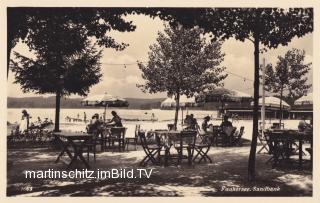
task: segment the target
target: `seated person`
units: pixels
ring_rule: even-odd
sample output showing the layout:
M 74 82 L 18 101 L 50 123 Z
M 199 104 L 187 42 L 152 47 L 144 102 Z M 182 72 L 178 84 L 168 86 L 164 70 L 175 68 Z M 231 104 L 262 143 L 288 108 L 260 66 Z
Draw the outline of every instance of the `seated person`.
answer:
M 121 119 L 117 114 L 115 111 L 112 111 L 111 113 L 113 117 L 109 122 L 106 122 L 108 127 L 123 127 L 121 120 Z
M 185 119 L 184 120 L 184 125 L 188 127 L 187 128 L 189 127 L 191 122 L 190 115 L 186 115 Z
M 211 126 L 207 123 L 209 122 L 211 118 L 209 116 L 205 116 L 207 117 L 204 117 L 204 120 L 201 126 L 201 130 L 204 132 L 207 132 L 209 127 Z
M 224 115 L 223 121 L 222 122 L 220 126 L 223 128 L 226 127 L 233 127 L 232 122 L 229 121 L 228 119 L 229 119 L 228 115 Z
M 304 116 L 303 118 L 302 116 L 302 119 L 299 123 L 298 128 L 300 132 L 309 131 L 313 130 L 312 129 L 312 125 L 307 123 Z
M 223 131 L 227 136 L 231 136 L 231 135 L 234 130 L 234 126 L 233 128 L 232 122 L 229 121 L 228 119 L 229 119 L 228 115 L 224 115 L 223 121 L 222 121 L 221 125 L 220 125 Z
M 191 115 L 187 115 L 186 119 L 188 118 L 186 125 L 187 123 L 187 128 L 186 126 L 185 130 L 198 130 L 198 124 L 196 118 L 195 119 L 193 114 L 189 114 Z
M 92 117 L 91 121 L 90 122 L 87 126 L 87 129 L 88 133 L 93 133 L 98 132 L 101 127 L 102 123 L 99 118 L 99 114 L 95 113 Z

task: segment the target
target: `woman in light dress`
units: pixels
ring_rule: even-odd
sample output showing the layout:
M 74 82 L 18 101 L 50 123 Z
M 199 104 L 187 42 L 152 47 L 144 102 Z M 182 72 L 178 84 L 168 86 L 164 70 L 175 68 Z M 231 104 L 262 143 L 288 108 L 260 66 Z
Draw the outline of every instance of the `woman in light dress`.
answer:
M 28 130 L 29 126 L 29 121 L 30 117 L 26 110 L 23 110 L 22 113 L 22 117 L 20 122 L 19 129 L 20 133 L 23 133 Z

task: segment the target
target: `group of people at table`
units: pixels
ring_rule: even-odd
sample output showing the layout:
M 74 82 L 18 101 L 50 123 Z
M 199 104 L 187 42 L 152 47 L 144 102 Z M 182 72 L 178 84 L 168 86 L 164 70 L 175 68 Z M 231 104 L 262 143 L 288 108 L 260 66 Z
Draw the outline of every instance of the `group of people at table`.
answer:
M 95 132 L 96 131 L 100 129 L 102 125 L 106 125 L 104 126 L 109 128 L 116 127 L 123 127 L 122 120 L 121 122 L 121 117 L 114 111 L 111 112 L 112 118 L 110 121 L 105 122 L 100 119 L 99 118 L 99 114 L 95 113 L 92 117 L 91 121 L 90 122 L 87 126 L 86 128 L 89 133 Z
M 204 117 L 203 121 L 200 128 L 196 118 L 195 119 L 193 114 L 189 114 L 191 115 L 187 115 L 184 121 L 184 125 L 186 126 L 185 130 L 194 130 L 201 131 L 204 133 L 208 131 L 212 125 L 213 124 L 209 124 L 209 122 L 211 119 L 211 117 L 209 116 Z M 233 127 L 232 123 L 233 122 L 229 121 L 229 117 L 227 114 L 225 115 L 224 116 L 220 126 L 223 127 Z

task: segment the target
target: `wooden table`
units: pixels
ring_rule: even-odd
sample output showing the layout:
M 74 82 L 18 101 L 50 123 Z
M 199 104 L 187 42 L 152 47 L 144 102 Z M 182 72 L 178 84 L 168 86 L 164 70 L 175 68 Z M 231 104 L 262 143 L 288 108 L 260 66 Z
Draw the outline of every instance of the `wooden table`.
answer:
M 60 141 L 60 143 L 63 147 L 62 151 L 60 153 L 57 158 L 55 162 L 57 163 L 60 159 L 60 157 L 67 153 L 67 154 L 71 160 L 67 167 L 68 170 L 74 163 L 75 163 L 77 159 L 81 160 L 84 165 L 89 169 L 90 167 L 89 163 L 85 159 L 82 154 L 83 152 L 84 144 L 91 139 L 92 139 L 93 135 L 93 134 L 84 133 L 76 132 L 56 132 L 52 134 L 57 137 Z M 72 154 L 68 148 L 70 145 L 73 149 L 74 154 L 72 156 Z M 66 143 L 63 139 L 67 140 Z
M 274 140 L 276 140 L 280 138 L 281 140 L 285 140 L 287 143 L 291 142 L 298 141 L 299 161 L 299 167 L 302 168 L 303 152 L 303 145 L 304 141 L 310 141 L 312 146 L 312 132 L 301 132 L 297 130 L 281 129 L 283 130 L 276 130 L 272 131 L 271 138 L 270 136 L 271 141 Z

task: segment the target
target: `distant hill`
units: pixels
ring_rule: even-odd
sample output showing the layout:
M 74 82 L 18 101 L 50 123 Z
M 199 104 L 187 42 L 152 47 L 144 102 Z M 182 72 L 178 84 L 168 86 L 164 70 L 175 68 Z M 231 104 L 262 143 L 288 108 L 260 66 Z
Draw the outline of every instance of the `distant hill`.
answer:
M 7 100 L 7 107 L 10 108 L 54 108 L 55 106 L 55 98 L 54 96 L 48 97 L 44 97 L 40 96 L 38 97 L 28 97 L 22 98 L 8 97 Z M 160 104 L 165 98 L 146 99 L 136 98 L 125 98 L 129 103 L 129 107 L 127 108 L 134 109 L 145 109 L 160 108 Z M 61 108 L 84 108 L 81 104 L 81 98 L 62 98 L 61 101 Z

